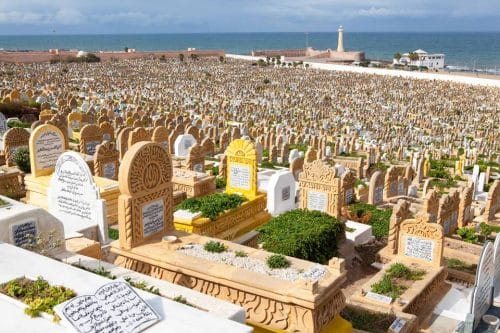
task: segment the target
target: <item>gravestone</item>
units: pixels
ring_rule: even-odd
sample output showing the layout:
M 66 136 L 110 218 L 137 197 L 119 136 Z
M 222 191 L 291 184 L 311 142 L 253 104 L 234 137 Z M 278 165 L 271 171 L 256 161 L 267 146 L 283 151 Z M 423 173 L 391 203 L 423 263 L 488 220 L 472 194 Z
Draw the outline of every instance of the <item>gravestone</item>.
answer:
M 415 262 L 420 264 L 438 268 L 442 266 L 443 247 L 444 235 L 442 226 L 436 223 L 429 223 L 429 214 L 421 213 L 414 219 L 407 219 L 401 223 L 398 238 L 398 256 L 401 261 L 410 262 Z
M 31 246 L 40 240 L 54 239 L 51 245 L 56 246 L 52 250 L 57 251 L 65 248 L 64 237 L 64 231 L 63 224 L 56 218 L 44 209 L 29 205 L 24 204 L 4 197 L 0 198 L 8 204 L 0 207 L 0 242 L 4 242 L 12 244 L 19 247 Z
M 368 197 L 368 204 L 377 205 L 381 204 L 383 202 L 384 196 L 384 179 L 383 175 L 381 171 L 376 171 L 371 177 L 370 179 Z
M 150 136 L 147 130 L 143 127 L 136 127 L 129 133 L 128 142 L 128 149 L 138 142 L 146 141 L 150 141 Z
M 5 156 L 6 165 L 9 167 L 15 166 L 16 165 L 14 160 L 15 154 L 18 149 L 22 147 L 28 147 L 29 143 L 30 133 L 26 129 L 22 128 L 11 128 L 4 133 L 3 138 L 3 148 Z
M 114 139 L 114 129 L 112 125 L 108 122 L 104 122 L 99 125 L 102 135 L 102 140 L 105 141 L 113 141 Z
M 291 165 L 295 159 L 300 158 L 299 150 L 297 149 L 292 149 L 289 154 L 288 161 Z
M 174 144 L 174 148 L 175 156 L 180 157 L 185 157 L 188 155 L 189 149 L 192 146 L 196 143 L 196 139 L 190 134 L 183 134 L 178 136 L 175 140 Z
M 94 172 L 95 176 L 116 180 L 118 179 L 119 157 L 119 152 L 117 151 L 114 143 L 108 141 L 104 141 L 104 142 L 96 147 L 96 151 L 94 155 Z
M 167 128 L 163 126 L 158 126 L 154 128 L 152 136 L 151 141 L 160 144 L 164 149 L 169 150 L 169 145 L 168 138 L 169 136 Z
M 356 179 L 353 173 L 349 170 L 344 170 L 340 178 L 341 180 L 341 193 L 343 193 L 343 206 L 346 206 L 352 203 L 355 199 L 354 195 L 354 191 L 355 183 Z
M 145 241 L 154 238 L 160 238 L 173 229 L 173 196 L 172 173 L 172 164 L 169 154 L 161 145 L 151 142 L 139 142 L 130 148 L 125 155 L 120 166 L 119 179 L 120 195 L 118 201 L 119 240 L 121 248 L 130 249 L 141 244 Z
M 492 300 L 495 274 L 495 264 L 494 260 L 495 258 L 494 247 L 492 243 L 488 241 L 483 247 L 477 268 L 474 287 L 472 295 L 471 312 L 474 317 L 474 327 L 477 327 L 482 317 L 488 310 L 492 304 Z
M 8 127 L 6 121 L 6 117 L 0 111 L 0 138 L 8 129 Z
M 205 161 L 204 150 L 202 146 L 201 146 L 197 143 L 196 143 L 188 149 L 188 154 L 186 158 L 186 169 L 198 172 L 203 173 L 205 172 L 205 168 L 204 161 Z
M 81 129 L 80 134 L 80 143 L 79 145 L 81 154 L 90 155 L 94 155 L 96 150 L 96 146 L 101 143 L 103 138 L 101 130 L 99 126 L 92 124 L 87 124 Z
M 64 135 L 56 126 L 45 124 L 38 127 L 31 133 L 29 143 L 30 156 L 31 172 L 33 177 L 49 175 L 53 172 L 59 157 L 65 151 Z
M 331 167 L 325 162 L 321 160 L 316 160 L 310 163 L 304 163 L 303 170 L 299 176 L 300 195 L 299 208 L 304 209 L 321 211 L 335 217 L 339 217 L 342 205 L 342 201 L 340 197 L 341 191 L 341 182 L 337 175 L 337 171 L 335 167 Z
M 276 216 L 287 211 L 292 210 L 296 208 L 295 201 L 295 180 L 292 173 L 287 170 L 275 172 L 270 178 L 267 188 L 267 210 L 271 215 Z
M 100 192 L 94 181 L 90 170 L 87 164 L 79 154 L 75 152 L 69 151 L 64 153 L 58 158 L 56 166 L 50 182 L 50 187 L 48 190 L 48 211 L 63 222 L 66 237 L 70 237 L 76 233 L 83 232 L 89 229 L 98 227 L 98 240 L 103 244 L 108 243 L 108 233 L 105 201 L 100 198 Z
M 227 179 L 226 192 L 230 194 L 235 193 L 243 195 L 250 200 L 254 199 L 257 195 L 257 153 L 254 144 L 248 140 L 238 139 L 230 143 L 225 153 L 227 160 Z

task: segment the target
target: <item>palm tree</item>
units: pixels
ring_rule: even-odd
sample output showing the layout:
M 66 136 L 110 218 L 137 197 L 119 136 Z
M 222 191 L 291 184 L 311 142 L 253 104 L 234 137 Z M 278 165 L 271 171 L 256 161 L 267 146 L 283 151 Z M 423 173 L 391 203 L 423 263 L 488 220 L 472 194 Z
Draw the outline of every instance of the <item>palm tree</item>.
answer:
M 190 55 L 192 61 L 193 61 L 197 60 L 198 56 L 197 54 L 193 53 Z
M 183 62 L 185 57 L 184 54 L 181 53 L 178 55 L 180 62 Z
M 416 53 L 413 52 L 409 53 L 409 58 L 412 62 L 413 61 L 419 60 L 419 55 Z
M 394 59 L 398 60 L 398 62 L 401 58 L 402 57 L 400 53 L 398 52 L 394 54 Z

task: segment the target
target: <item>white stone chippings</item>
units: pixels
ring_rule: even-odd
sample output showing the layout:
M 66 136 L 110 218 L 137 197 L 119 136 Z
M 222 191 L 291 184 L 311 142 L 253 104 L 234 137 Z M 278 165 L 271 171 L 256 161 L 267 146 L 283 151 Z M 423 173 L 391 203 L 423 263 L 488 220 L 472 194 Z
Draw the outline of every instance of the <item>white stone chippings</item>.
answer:
M 220 253 L 214 253 L 206 251 L 201 244 L 187 244 L 175 250 L 183 254 L 230 265 L 241 268 L 250 270 L 259 273 L 289 281 L 295 281 L 299 279 L 304 279 L 310 281 L 315 281 L 321 279 L 326 272 L 325 267 L 319 264 L 317 264 L 304 271 L 302 271 L 292 267 L 281 269 L 271 269 L 261 260 L 249 257 L 237 257 L 233 251 L 227 251 Z

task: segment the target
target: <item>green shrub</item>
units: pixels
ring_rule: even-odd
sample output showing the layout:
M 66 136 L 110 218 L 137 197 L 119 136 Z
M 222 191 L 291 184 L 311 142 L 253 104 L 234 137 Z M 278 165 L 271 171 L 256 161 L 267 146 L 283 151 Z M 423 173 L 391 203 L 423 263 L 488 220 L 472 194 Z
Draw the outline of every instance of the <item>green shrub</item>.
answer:
M 226 186 L 226 182 L 225 178 L 221 177 L 216 177 L 215 180 L 216 188 L 219 189 L 224 189 Z
M 500 232 L 500 226 L 495 226 L 489 225 L 483 222 L 481 223 L 480 224 L 480 231 L 482 235 L 486 236 L 490 236 L 493 232 L 498 233 Z
M 462 240 L 469 243 L 477 243 L 479 240 L 478 236 L 476 232 L 475 228 L 474 228 L 463 227 L 456 230 L 456 234 L 461 237 Z
M 260 168 L 272 169 L 276 169 L 275 165 L 271 162 L 267 160 L 263 160 L 260 165 L 262 167 Z
M 208 252 L 215 253 L 221 253 L 225 251 L 226 251 L 226 247 L 223 243 L 216 241 L 208 241 L 208 242 L 204 244 L 204 250 Z
M 16 150 L 16 152 L 14 156 L 14 161 L 18 168 L 25 173 L 30 173 L 31 171 L 30 159 L 29 148 L 27 147 L 21 147 Z
M 286 259 L 286 257 L 280 254 L 274 254 L 270 256 L 269 256 L 266 261 L 267 266 L 272 269 L 277 269 L 286 268 L 290 266 L 290 262 Z
M 182 209 L 183 210 L 187 210 L 193 212 L 201 212 L 203 217 L 209 218 L 214 221 L 218 216 L 227 210 L 231 210 L 236 208 L 240 206 L 246 200 L 243 196 L 236 194 L 216 193 L 214 194 L 197 198 L 191 198 L 184 200 L 181 204 L 176 207 L 176 210 Z
M 375 206 L 370 204 L 362 203 L 356 203 L 349 205 L 350 214 L 356 214 L 356 216 L 360 217 L 364 214 L 371 213 L 371 218 L 368 223 L 372 226 L 372 231 L 374 236 L 379 239 L 380 238 L 388 236 L 389 228 L 389 223 L 392 213 L 392 209 L 379 209 Z
M 7 125 L 10 128 L 30 128 L 31 126 L 31 124 L 16 120 L 12 120 L 8 122 Z
M 267 223 L 258 228 L 259 233 L 259 243 L 263 243 L 263 248 L 268 251 L 319 263 L 325 263 L 336 254 L 338 241 L 344 237 L 344 225 L 329 215 L 318 211 L 298 210 L 290 211 L 273 218 Z
M 113 228 L 109 228 L 108 231 L 108 235 L 110 239 L 117 240 L 119 237 L 119 231 L 117 229 Z

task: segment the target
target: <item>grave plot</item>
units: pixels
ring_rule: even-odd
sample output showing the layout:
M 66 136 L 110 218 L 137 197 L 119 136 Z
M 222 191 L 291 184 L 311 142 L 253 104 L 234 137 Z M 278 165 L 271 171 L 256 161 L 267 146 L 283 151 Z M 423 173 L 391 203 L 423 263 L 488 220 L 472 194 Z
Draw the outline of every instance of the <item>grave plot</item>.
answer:
M 433 223 L 429 223 L 429 217 L 422 214 L 413 219 L 407 219 L 400 223 L 396 242 L 397 250 L 392 260 L 385 264 L 383 269 L 362 286 L 350 299 L 351 304 L 362 306 L 365 304 L 382 308 L 421 316 L 425 313 L 432 311 L 433 306 L 429 308 L 429 302 L 436 302 L 441 295 L 437 292 L 443 289 L 447 273 L 442 261 L 443 249 L 443 231 L 440 225 Z
M 25 250 L 3 243 L 0 252 L 3 265 L 0 274 L 0 309 L 3 315 L 8 315 L 9 320 L 3 323 L 2 330 L 14 331 L 20 327 L 24 330 L 34 331 L 41 330 L 45 332 L 66 332 L 70 331 L 81 332 L 97 331 L 106 332 L 136 332 L 145 330 L 149 332 L 164 332 L 169 329 L 178 332 L 252 332 L 251 328 L 238 322 L 224 318 L 138 288 L 124 280 L 111 281 L 107 278 Z M 191 318 L 197 318 L 195 324 Z
M 49 207 L 48 189 L 51 185 L 51 181 L 58 159 L 64 152 L 64 140 L 60 130 L 54 126 L 50 125 L 43 125 L 36 128 L 30 137 L 30 147 L 31 173 L 25 177 L 25 185 L 27 190 L 25 202 L 48 210 Z M 99 177 L 92 177 L 99 191 L 100 197 L 105 200 L 106 208 L 106 217 L 109 224 L 117 223 L 117 202 L 119 191 L 117 182 L 110 179 Z
M 233 240 L 251 231 L 269 220 L 270 214 L 265 211 L 266 205 L 266 194 L 257 192 L 257 172 L 256 153 L 254 145 L 250 142 L 242 139 L 232 141 L 226 152 L 227 160 L 227 183 L 225 194 L 214 194 L 198 199 L 190 199 L 179 206 L 174 216 L 174 221 L 176 229 L 229 240 Z M 207 208 L 200 211 L 202 206 Z M 239 201 L 237 205 L 233 205 L 237 201 Z
M 283 267 L 282 264 L 288 265 L 297 274 L 304 274 L 310 270 L 311 280 L 307 282 L 301 279 L 281 277 L 278 271 L 269 276 L 258 269 L 240 268 L 238 262 L 254 262 L 255 267 L 265 266 L 272 253 L 174 230 L 173 217 L 172 178 L 172 166 L 167 152 L 158 144 L 144 142 L 133 146 L 126 154 L 120 168 L 120 201 L 119 240 L 111 243 L 111 252 L 117 256 L 115 264 L 147 274 L 154 272 L 154 276 L 235 303 L 246 309 L 249 323 L 271 329 L 287 330 L 293 328 L 305 332 L 318 332 L 332 320 L 343 309 L 344 297 L 338 288 L 345 278 L 342 261 L 334 258 L 329 265 L 314 269 L 314 264 L 298 259 L 281 257 L 273 260 L 273 267 Z M 279 308 L 289 310 L 270 313 L 269 304 L 277 304 Z M 222 258 L 210 254 L 219 252 L 219 256 L 230 256 L 232 261 L 222 262 Z M 243 186 L 241 182 L 233 181 L 233 185 Z M 318 270 L 325 273 L 314 277 Z

